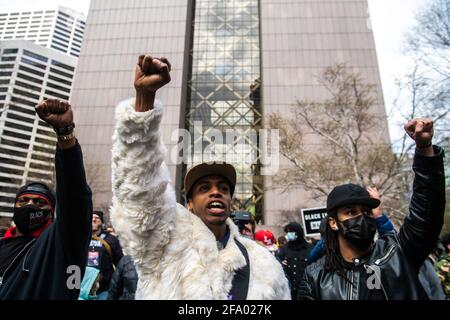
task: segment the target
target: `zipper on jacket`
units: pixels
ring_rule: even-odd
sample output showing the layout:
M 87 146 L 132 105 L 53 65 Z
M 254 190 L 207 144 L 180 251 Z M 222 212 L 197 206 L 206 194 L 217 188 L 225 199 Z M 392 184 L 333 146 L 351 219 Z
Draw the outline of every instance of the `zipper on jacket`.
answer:
M 29 243 L 27 243 L 24 247 L 16 256 L 13 260 L 8 266 L 0 277 L 0 287 L 3 283 L 3 281 L 4 277 L 9 269 L 14 263 L 19 256 L 25 251 L 30 244 L 36 241 L 36 239 L 32 239 Z
M 390 255 L 394 249 L 396 247 L 393 245 L 391 245 L 388 250 L 388 251 L 384 256 L 380 258 L 375 261 L 375 265 L 379 265 L 387 259 Z
M 29 269 L 25 269 L 25 265 L 28 255 L 33 247 L 31 245 L 30 247 L 25 255 L 24 260 L 22 266 L 22 271 L 28 272 L 30 271 Z
M 350 288 L 348 296 L 348 300 L 353 300 L 352 298 L 353 292 L 353 288 L 354 276 L 354 272 L 352 269 L 351 274 L 351 279 Z

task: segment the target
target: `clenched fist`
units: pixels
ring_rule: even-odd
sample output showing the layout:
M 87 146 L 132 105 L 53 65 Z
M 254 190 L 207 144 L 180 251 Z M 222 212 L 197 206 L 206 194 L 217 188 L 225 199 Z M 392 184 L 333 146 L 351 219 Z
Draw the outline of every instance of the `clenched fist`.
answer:
M 140 55 L 135 70 L 134 86 L 136 90 L 136 99 L 135 110 L 139 112 L 144 112 L 154 107 L 153 106 L 156 91 L 171 81 L 170 73 L 171 65 L 169 61 L 165 58 L 154 58 L 149 55 Z
M 57 131 L 58 137 L 58 146 L 62 149 L 68 149 L 73 147 L 76 143 L 75 137 L 72 133 L 73 129 L 73 126 L 69 127 L 69 129 L 65 128 L 73 124 L 73 114 L 71 106 L 67 101 L 61 101 L 57 99 L 48 99 L 43 101 L 42 101 L 37 105 L 35 109 L 39 117 L 44 121 L 49 124 Z M 66 132 L 67 129 L 70 132 Z M 62 137 L 59 135 L 64 135 Z
M 404 128 L 406 132 L 415 142 L 418 149 L 422 149 L 425 151 L 422 153 L 428 153 L 433 150 L 432 145 L 432 140 L 434 132 L 433 125 L 433 121 L 430 119 L 414 119 L 405 124 Z
M 430 119 L 415 119 L 410 121 L 404 126 L 405 130 L 410 137 L 416 142 L 417 147 L 423 147 L 431 145 L 432 138 L 434 133 L 433 126 L 433 121 Z
M 137 91 L 156 92 L 160 88 L 170 82 L 171 79 L 170 74 L 171 66 L 169 62 L 166 58 L 153 58 L 148 55 L 140 55 L 135 70 L 135 78 L 134 85 Z
M 38 115 L 41 119 L 55 128 L 63 128 L 73 123 L 73 113 L 70 104 L 66 101 L 61 101 L 57 99 L 49 99 L 42 101 L 37 105 L 35 109 Z

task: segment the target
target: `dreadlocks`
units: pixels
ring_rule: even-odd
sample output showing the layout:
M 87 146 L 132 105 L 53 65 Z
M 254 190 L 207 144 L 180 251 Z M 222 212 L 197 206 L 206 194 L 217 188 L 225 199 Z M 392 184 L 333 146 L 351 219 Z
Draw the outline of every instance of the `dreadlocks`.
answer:
M 326 223 L 325 236 L 325 270 L 331 272 L 335 272 L 346 280 L 351 283 L 346 274 L 344 267 L 344 262 L 343 258 L 340 253 L 339 244 L 338 232 L 331 229 L 329 223 Z M 328 216 L 337 217 L 337 212 L 330 212 Z

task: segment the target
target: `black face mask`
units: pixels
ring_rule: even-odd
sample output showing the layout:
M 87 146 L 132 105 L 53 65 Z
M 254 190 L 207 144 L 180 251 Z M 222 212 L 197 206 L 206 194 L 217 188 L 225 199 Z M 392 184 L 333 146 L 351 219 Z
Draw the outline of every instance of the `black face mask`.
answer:
M 27 205 L 20 207 L 14 207 L 13 220 L 18 230 L 22 233 L 27 234 L 32 232 L 42 227 L 51 219 L 52 215 L 52 210 L 48 209 L 42 209 L 34 205 Z
M 360 215 L 360 216 L 353 218 L 340 222 L 341 228 L 339 229 L 344 238 L 352 244 L 355 247 L 362 250 L 367 250 L 372 243 L 374 236 L 376 232 L 376 222 L 374 218 L 369 216 L 365 214 Z

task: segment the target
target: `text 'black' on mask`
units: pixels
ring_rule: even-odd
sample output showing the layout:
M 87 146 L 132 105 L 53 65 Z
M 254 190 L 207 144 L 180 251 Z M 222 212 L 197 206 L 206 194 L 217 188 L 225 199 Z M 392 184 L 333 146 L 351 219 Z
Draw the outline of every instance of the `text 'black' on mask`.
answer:
M 52 215 L 52 210 L 48 209 L 42 209 L 34 205 L 27 205 L 23 206 L 14 208 L 13 216 L 13 220 L 17 228 L 20 232 L 25 234 L 30 233 L 44 226 L 51 219 Z

